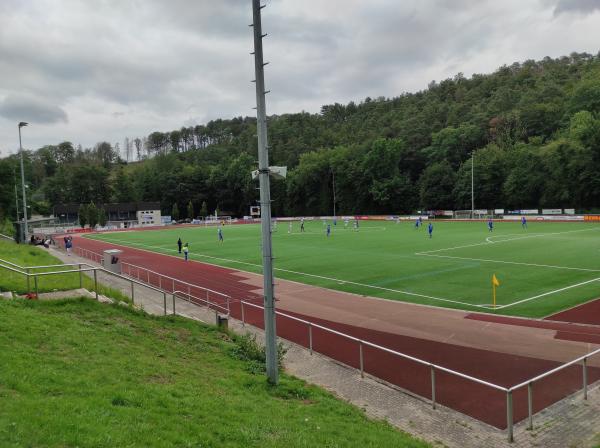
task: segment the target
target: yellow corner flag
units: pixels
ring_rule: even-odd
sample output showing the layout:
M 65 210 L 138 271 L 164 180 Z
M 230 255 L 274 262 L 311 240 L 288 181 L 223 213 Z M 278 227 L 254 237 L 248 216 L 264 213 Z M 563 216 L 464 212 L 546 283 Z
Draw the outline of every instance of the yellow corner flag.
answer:
M 500 286 L 500 283 L 494 273 L 492 279 L 492 284 L 495 286 Z
M 493 303 L 494 309 L 496 306 L 496 287 L 500 286 L 500 283 L 494 273 L 492 277 L 493 295 Z

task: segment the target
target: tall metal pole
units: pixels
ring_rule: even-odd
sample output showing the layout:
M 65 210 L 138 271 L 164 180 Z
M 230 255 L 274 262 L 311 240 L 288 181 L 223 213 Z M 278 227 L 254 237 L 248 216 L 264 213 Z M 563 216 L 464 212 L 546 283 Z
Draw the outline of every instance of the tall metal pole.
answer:
M 474 151 L 472 152 L 471 163 L 471 213 L 471 219 L 475 218 L 474 217 Z
M 262 35 L 261 16 L 260 10 L 265 6 L 260 6 L 260 0 L 252 0 L 254 41 L 255 79 L 256 89 L 258 150 L 259 162 L 259 176 L 263 263 L 265 341 L 267 377 L 272 384 L 278 384 L 278 373 L 275 308 L 274 303 L 274 283 L 272 261 L 271 213 L 270 187 L 268 153 L 266 113 L 264 77 L 264 69 L 262 40 L 266 35 Z
M 336 218 L 336 197 L 335 178 L 335 173 L 336 172 L 332 171 L 333 183 L 333 211 L 334 221 Z
M 20 166 L 21 172 L 22 190 L 23 200 L 24 222 L 24 239 L 27 240 L 28 236 L 28 230 L 27 207 L 26 197 L 25 178 L 24 173 L 23 150 L 21 140 L 21 127 L 27 126 L 27 122 L 20 122 L 18 125 L 19 136 L 20 154 Z
M 16 175 L 15 178 L 15 192 L 16 210 L 16 220 L 18 223 L 19 219 L 19 214 L 18 195 L 18 190 L 16 180 Z

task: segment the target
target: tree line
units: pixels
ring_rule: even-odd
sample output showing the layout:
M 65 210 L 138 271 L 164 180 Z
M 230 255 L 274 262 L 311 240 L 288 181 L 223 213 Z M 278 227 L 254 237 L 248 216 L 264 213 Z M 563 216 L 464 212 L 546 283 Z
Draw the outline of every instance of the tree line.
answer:
M 316 215 L 333 213 L 334 184 L 336 213 L 407 213 L 419 210 L 471 208 L 471 169 L 473 165 L 476 208 L 573 208 L 593 212 L 600 201 L 600 55 L 574 53 L 569 56 L 517 63 L 499 68 L 495 73 L 467 78 L 459 73 L 454 78 L 432 83 L 425 90 L 389 98 L 367 98 L 358 103 L 324 105 L 318 113 L 294 113 L 269 116 L 268 122 L 271 165 L 288 165 L 288 179 L 272 181 L 273 215 Z M 102 142 L 87 150 L 65 142 L 26 152 L 25 163 L 34 211 L 49 212 L 57 203 L 98 203 L 160 200 L 163 214 L 171 214 L 175 205 L 179 218 L 190 218 L 216 210 L 236 215 L 245 215 L 258 198 L 257 184 L 249 174 L 257 165 L 256 118 L 236 117 L 166 132 L 155 131 L 143 138 L 127 139 L 120 145 Z M 0 160 L 0 211 L 5 216 L 15 216 L 14 183 L 19 174 L 16 155 Z

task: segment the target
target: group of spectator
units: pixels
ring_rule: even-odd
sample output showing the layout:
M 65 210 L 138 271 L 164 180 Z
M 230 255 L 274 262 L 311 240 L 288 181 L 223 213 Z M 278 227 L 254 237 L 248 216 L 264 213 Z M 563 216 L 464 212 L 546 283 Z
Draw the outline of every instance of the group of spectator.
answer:
M 32 235 L 30 239 L 30 244 L 33 245 L 41 245 L 45 247 L 49 249 L 50 245 L 54 245 L 55 243 L 51 236 L 46 236 L 38 237 L 34 235 Z

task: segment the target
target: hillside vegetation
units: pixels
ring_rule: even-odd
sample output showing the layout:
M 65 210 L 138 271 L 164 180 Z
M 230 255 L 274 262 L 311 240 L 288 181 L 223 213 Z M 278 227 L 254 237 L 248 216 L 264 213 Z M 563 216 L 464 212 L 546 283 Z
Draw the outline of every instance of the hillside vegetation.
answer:
M 269 117 L 270 156 L 272 165 L 287 165 L 290 171 L 287 180 L 272 182 L 274 215 L 332 214 L 334 176 L 338 213 L 403 213 L 418 209 L 470 209 L 471 156 L 474 156 L 476 208 L 573 207 L 588 211 L 600 203 L 600 56 L 575 53 L 567 57 L 523 62 L 501 67 L 495 73 L 467 78 L 460 73 L 451 79 L 431 83 L 426 90 L 388 98 L 367 98 L 358 103 L 324 105 L 318 115 L 302 112 Z M 256 167 L 256 120 L 252 117 L 239 117 L 166 132 L 156 131 L 143 138 L 126 139 L 120 149 L 104 141 L 91 149 L 74 148 L 69 141 L 28 153 L 27 170 L 36 192 L 31 199 L 39 211 L 61 202 L 160 201 L 164 212 L 170 215 L 175 203 L 181 218 L 221 210 L 243 216 L 259 197 L 249 172 Z M 15 156 L 0 161 L 0 210 L 14 217 L 13 171 L 17 161 Z M 127 164 L 123 159 L 143 161 Z
M 88 299 L 51 302 L 0 301 L 0 438 L 2 446 L 21 447 L 314 447 L 424 447 L 428 445 L 395 430 L 386 423 L 368 420 L 359 409 L 335 399 L 332 395 L 284 374 L 278 387 L 269 387 L 263 375 L 264 366 L 250 340 L 221 333 L 214 328 L 181 318 L 155 318 L 125 307 L 103 305 Z

